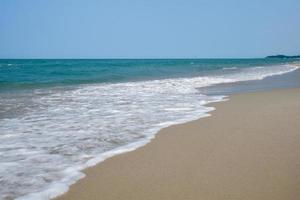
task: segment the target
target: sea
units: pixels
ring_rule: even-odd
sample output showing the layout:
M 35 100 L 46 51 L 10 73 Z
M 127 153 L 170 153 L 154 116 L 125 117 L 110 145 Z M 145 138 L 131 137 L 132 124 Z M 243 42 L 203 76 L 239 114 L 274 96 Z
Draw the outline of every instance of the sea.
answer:
M 291 59 L 28 59 L 24 60 L 14 59 L 1 59 L 0 64 L 0 199 L 7 200 L 15 199 L 20 200 L 45 200 L 53 198 L 66 192 L 70 185 L 84 177 L 81 170 L 94 165 L 112 156 L 133 150 L 148 143 L 160 129 L 172 125 L 210 116 L 210 111 L 215 110 L 208 103 L 228 100 L 228 94 L 268 89 L 300 86 L 300 79 L 298 67 L 294 63 L 300 61 Z

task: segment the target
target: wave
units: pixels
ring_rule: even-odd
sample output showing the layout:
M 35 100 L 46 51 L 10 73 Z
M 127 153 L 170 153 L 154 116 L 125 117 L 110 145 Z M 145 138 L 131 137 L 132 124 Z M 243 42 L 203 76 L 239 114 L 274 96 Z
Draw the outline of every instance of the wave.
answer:
M 84 85 L 71 89 L 58 88 L 34 90 L 32 94 L 17 97 L 11 96 L 0 99 L 0 105 L 6 105 L 6 112 L 17 114 L 14 116 L 0 120 L 0 127 L 1 137 L 0 144 L 3 149 L 0 153 L 0 158 L 3 163 L 0 167 L 0 173 L 7 184 L 0 188 L 0 198 L 14 198 L 20 200 L 39 199 L 43 200 L 53 198 L 66 192 L 71 184 L 84 177 L 81 170 L 94 165 L 112 156 L 133 150 L 148 143 L 160 129 L 175 124 L 182 123 L 203 117 L 207 117 L 214 108 L 206 107 L 208 103 L 227 100 L 225 96 L 209 96 L 200 94 L 198 88 L 219 84 L 262 79 L 271 76 L 283 74 L 296 70 L 298 67 L 290 65 L 255 68 L 247 68 L 225 74 L 185 78 L 174 78 L 159 80 L 119 83 L 112 84 L 108 83 Z M 14 184 L 17 182 L 31 183 L 26 185 Z

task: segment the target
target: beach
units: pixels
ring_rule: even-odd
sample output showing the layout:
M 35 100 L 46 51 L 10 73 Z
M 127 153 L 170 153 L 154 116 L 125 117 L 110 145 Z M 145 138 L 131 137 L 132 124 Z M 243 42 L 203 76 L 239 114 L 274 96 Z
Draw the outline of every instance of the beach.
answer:
M 112 157 L 94 167 L 84 170 L 86 177 L 71 186 L 69 191 L 56 199 L 63 200 L 92 200 L 96 199 L 107 200 L 142 200 L 155 200 L 159 199 L 170 200 L 194 199 L 213 200 L 237 199 L 250 200 L 280 200 L 284 199 L 296 200 L 300 195 L 300 111 L 300 88 L 284 89 L 261 92 L 246 93 L 230 95 L 227 101 L 212 103 L 208 105 L 217 108 L 211 112 L 211 116 L 183 124 L 175 125 L 162 129 L 150 143 L 134 151 Z
M 253 185 L 266 184 L 261 189 L 274 182 L 264 182 L 263 172 L 256 171 L 250 167 L 258 163 L 264 167 L 273 166 L 264 159 L 269 156 L 281 160 L 291 158 L 277 152 L 287 145 L 285 141 L 285 134 L 275 140 L 266 133 L 274 130 L 288 133 L 288 130 L 298 131 L 297 125 L 292 124 L 294 119 L 299 121 L 296 104 L 298 91 L 284 90 L 291 88 L 300 88 L 300 72 L 297 60 L 271 59 L 183 59 L 147 60 L 139 59 L 123 60 L 113 59 L 79 60 L 75 59 L 59 60 L 0 60 L 0 76 L 5 77 L 4 82 L 0 83 L 0 199 L 34 200 L 47 200 L 63 195 L 59 198 L 82 199 L 129 199 L 191 199 L 204 198 L 213 199 L 213 195 L 222 199 L 226 196 L 246 194 L 245 190 L 252 194 L 262 194 L 250 187 L 244 186 L 246 182 Z M 257 154 L 264 153 L 262 158 L 258 159 L 256 154 L 248 154 L 250 148 L 257 149 Z M 272 155 L 267 154 L 260 144 L 272 151 Z M 277 123 L 270 125 L 268 120 L 274 121 L 278 116 Z M 263 179 L 247 179 L 247 175 Z M 47 79 L 41 79 L 40 74 L 44 75 Z M 274 151 L 276 143 L 280 148 Z M 271 94 L 262 91 L 273 91 Z M 297 153 L 296 149 L 290 152 Z M 260 128 L 258 122 L 262 123 Z
M 0 1 L 1 18 L 0 47 L 0 200 L 232 200 L 300 200 L 300 27 L 296 26 L 300 18 L 300 0 L 274 1 L 175 1 L 71 1 L 21 1 Z

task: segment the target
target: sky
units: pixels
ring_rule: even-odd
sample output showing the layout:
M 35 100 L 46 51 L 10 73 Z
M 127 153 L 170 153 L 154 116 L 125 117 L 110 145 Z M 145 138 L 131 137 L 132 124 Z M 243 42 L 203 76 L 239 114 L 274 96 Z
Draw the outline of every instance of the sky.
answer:
M 286 54 L 291 55 L 300 54 L 300 0 L 153 0 L 0 0 L 0 58 L 253 58 L 276 54 Z

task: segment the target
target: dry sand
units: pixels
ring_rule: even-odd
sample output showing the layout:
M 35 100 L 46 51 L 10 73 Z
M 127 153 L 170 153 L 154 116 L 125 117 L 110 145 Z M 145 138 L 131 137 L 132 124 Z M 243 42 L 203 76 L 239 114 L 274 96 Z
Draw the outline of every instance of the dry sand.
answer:
M 113 157 L 92 168 L 85 170 L 87 177 L 81 180 L 71 187 L 69 192 L 57 199 L 62 200 L 168 200 L 261 200 L 295 200 L 300 199 L 300 89 L 288 89 L 266 92 L 232 95 L 229 101 L 212 104 L 216 108 L 211 117 L 201 119 L 181 125 L 175 125 L 160 131 L 156 138 L 147 145 L 132 152 Z

